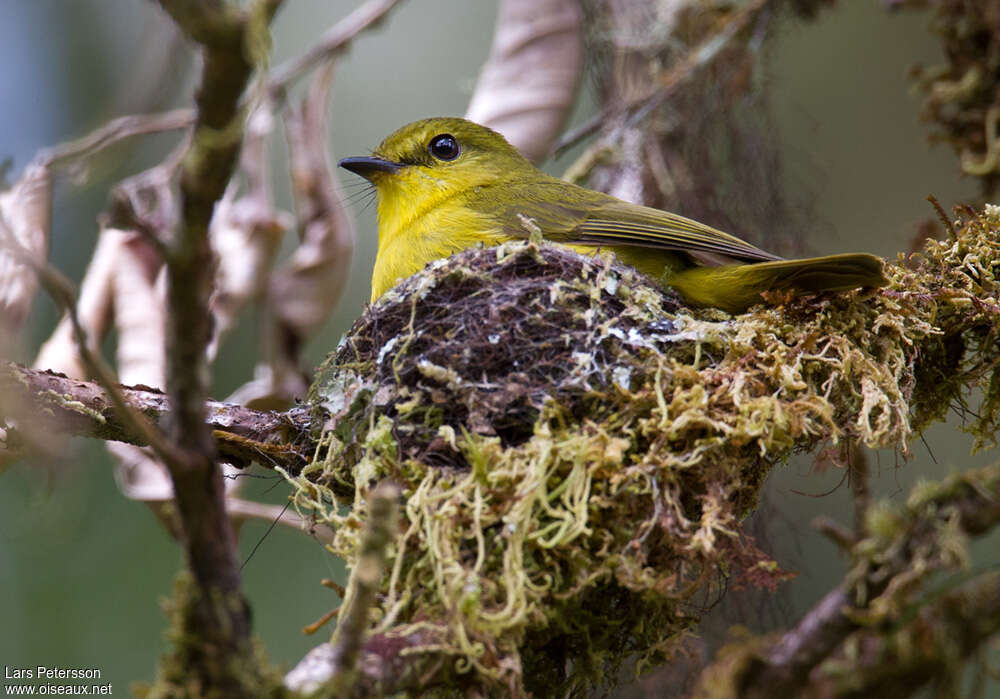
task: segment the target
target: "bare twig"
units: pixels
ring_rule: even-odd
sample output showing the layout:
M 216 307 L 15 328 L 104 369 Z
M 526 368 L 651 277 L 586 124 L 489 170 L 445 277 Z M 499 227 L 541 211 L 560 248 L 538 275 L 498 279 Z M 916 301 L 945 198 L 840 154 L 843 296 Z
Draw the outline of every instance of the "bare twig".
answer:
M 837 522 L 826 516 L 819 516 L 812 521 L 811 525 L 820 533 L 825 536 L 840 549 L 843 551 L 850 551 L 857 541 L 855 533 L 847 529 Z
M 76 312 L 87 336 L 87 342 L 92 352 L 98 352 L 113 318 L 118 337 L 116 350 L 118 379 L 125 384 L 163 385 L 164 367 L 164 300 L 156 280 L 162 265 L 161 259 L 150 244 L 158 236 L 142 236 L 134 232 L 105 228 L 100 233 L 97 247 L 82 282 Z M 116 460 L 115 477 L 120 490 L 128 497 L 149 503 L 160 518 L 170 522 L 169 531 L 177 532 L 176 519 L 158 504 L 172 497 L 172 487 L 165 468 L 152 450 L 110 441 L 106 446 Z M 36 367 L 67 373 L 71 378 L 84 379 L 88 377 L 68 313 L 64 313 L 59 325 L 40 350 L 35 362 Z M 39 421 L 31 420 L 19 423 L 20 428 L 28 428 Z
M 558 156 L 582 141 L 619 116 L 624 115 L 625 122 L 633 125 L 663 103 L 681 86 L 692 79 L 704 68 L 711 64 L 736 36 L 752 22 L 771 0 L 753 0 L 734 13 L 722 29 L 688 52 L 684 58 L 663 74 L 653 89 L 623 105 L 615 105 L 606 109 L 565 134 L 557 141 L 552 154 Z
M 255 520 L 273 523 L 298 531 L 306 531 L 317 540 L 323 543 L 329 543 L 333 539 L 334 531 L 325 525 L 310 522 L 286 506 L 272 505 L 230 497 L 227 501 L 227 509 L 236 526 L 240 525 L 243 521 Z
M 323 650 L 318 649 L 309 655 L 286 678 L 286 686 L 307 693 L 323 687 L 330 696 L 342 697 L 354 695 L 359 687 L 356 680 L 359 654 L 362 652 L 364 637 L 369 627 L 369 611 L 378 591 L 385 566 L 388 546 L 396 536 L 397 502 L 400 495 L 400 488 L 389 482 L 381 482 L 369 497 L 369 513 L 358 561 L 351 574 L 336 630 L 329 646 Z
M 160 113 L 124 115 L 111 120 L 84 136 L 38 151 L 34 163 L 57 169 L 68 167 L 126 139 L 168 131 L 186 130 L 194 125 L 197 111 L 188 107 Z M 381 20 L 401 0 L 371 0 L 331 27 L 319 42 L 302 55 L 278 67 L 265 88 L 273 95 L 284 91 L 290 83 L 300 78 L 321 63 L 345 48 L 356 36 Z M 162 4 L 186 32 L 199 43 L 209 42 L 213 45 L 238 47 L 233 43 L 240 40 L 229 23 L 241 21 L 241 14 L 219 2 L 206 3 L 204 8 L 193 9 L 198 4 L 185 0 L 171 0 Z M 282 0 L 263 0 L 253 11 L 268 20 L 276 11 Z M 200 17 L 199 21 L 189 21 L 186 14 L 190 11 L 196 11 Z M 239 106 L 246 106 L 244 99 Z
M 333 57 L 346 48 L 356 36 L 378 22 L 401 1 L 399 0 L 369 0 L 331 27 L 316 44 L 300 55 L 276 67 L 271 73 L 268 88 L 272 95 L 280 94 L 294 81 L 321 63 Z
M 63 167 L 79 159 L 91 157 L 96 153 L 124 139 L 168 131 L 187 129 L 194 123 L 195 113 L 193 109 L 185 108 L 157 114 L 127 115 L 113 119 L 85 136 L 41 151 L 36 159 L 53 168 Z
M 130 138 L 164 132 L 190 129 L 196 123 L 196 109 L 181 108 L 160 113 L 126 115 L 112 119 L 86 135 L 39 151 L 32 162 L 57 170 L 75 165 L 78 161 L 92 157 L 107 148 Z M 331 27 L 319 42 L 302 55 L 278 67 L 266 85 L 266 90 L 273 95 L 282 93 L 288 85 L 343 49 L 359 34 L 380 21 L 401 0 L 371 0 Z M 220 2 L 205 3 L 203 8 L 190 0 L 167 0 L 162 4 L 186 33 L 200 43 L 209 42 L 214 46 L 238 49 L 239 37 L 230 23 L 243 21 L 244 15 Z M 260 0 L 251 11 L 252 16 L 268 21 L 275 13 L 283 0 Z M 187 14 L 193 10 L 200 19 L 190 21 Z M 247 106 L 244 98 L 239 106 Z M 113 226 L 123 227 L 120 221 Z
M 119 255 L 133 234 L 113 229 L 104 229 L 101 233 L 80 287 L 76 311 L 80 322 L 86 333 L 89 346 L 96 353 L 111 321 L 116 272 L 120 267 Z M 79 350 L 74 339 L 73 324 L 65 313 L 56 328 L 40 349 L 34 364 L 36 368 L 64 373 L 73 378 L 83 379 L 87 377 L 87 372 L 81 361 Z
M 45 263 L 40 263 L 0 226 L 0 235 L 8 252 L 23 263 L 35 270 L 42 284 L 59 306 L 63 309 L 70 321 L 83 364 L 105 389 L 112 404 L 130 430 L 139 435 L 165 460 L 178 459 L 178 451 L 144 416 L 132 409 L 119 391 L 113 371 L 96 352 L 92 351 L 88 341 L 86 331 L 78 317 L 76 295 L 71 283 L 57 270 Z
M 357 663 L 363 640 L 369 625 L 369 612 L 379 589 L 386 562 L 388 546 L 395 540 L 397 525 L 399 488 L 392 483 L 382 482 L 372 493 L 369 499 L 369 514 L 358 560 L 348 582 L 348 587 L 338 625 L 331 641 L 334 652 L 333 674 L 328 685 L 333 696 L 342 696 L 353 687 Z
M 163 161 L 155 166 L 123 180 L 112 189 L 107 207 L 99 219 L 103 228 L 116 228 L 135 231 L 143 235 L 155 248 L 161 258 L 165 260 L 168 253 L 164 234 L 174 229 L 177 224 L 179 216 L 176 193 L 173 188 L 177 173 L 190 146 L 190 134 L 187 134 Z

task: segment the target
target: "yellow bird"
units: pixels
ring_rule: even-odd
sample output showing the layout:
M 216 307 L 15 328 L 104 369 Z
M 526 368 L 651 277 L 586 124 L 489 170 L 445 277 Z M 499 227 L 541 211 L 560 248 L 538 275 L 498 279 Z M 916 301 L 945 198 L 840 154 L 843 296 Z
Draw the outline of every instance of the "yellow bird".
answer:
M 400 280 L 419 271 L 429 262 L 480 244 L 491 245 L 526 238 L 536 226 L 547 241 L 567 245 L 583 253 L 609 249 L 622 261 L 672 287 L 691 305 L 716 307 L 736 314 L 761 301 L 762 291 L 822 292 L 884 286 L 881 259 L 869 254 L 846 254 L 787 261 L 721 231 L 675 214 L 622 201 L 607 194 L 570 184 L 538 170 L 499 134 L 483 126 L 458 118 L 431 118 L 408 124 L 387 137 L 369 157 L 344 158 L 338 164 L 376 185 L 379 228 L 378 250 L 372 280 L 373 302 Z

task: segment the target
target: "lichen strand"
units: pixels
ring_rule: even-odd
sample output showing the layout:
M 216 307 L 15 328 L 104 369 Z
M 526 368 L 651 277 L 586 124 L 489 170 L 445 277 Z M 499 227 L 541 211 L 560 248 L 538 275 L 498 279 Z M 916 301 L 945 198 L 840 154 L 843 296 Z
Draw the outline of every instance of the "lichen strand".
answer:
M 997 423 L 997 264 L 999 215 L 990 210 L 961 228 L 957 241 L 931 242 L 912 268 L 889 266 L 887 289 L 800 299 L 732 318 L 717 311 L 687 309 L 655 284 L 608 260 L 530 243 L 463 252 L 406 281 L 366 312 L 318 373 L 309 401 L 327 426 L 314 461 L 296 480 L 296 506 L 337 530 L 331 551 L 354 563 L 370 487 L 388 477 L 404 487 L 406 515 L 371 623 L 382 634 L 423 634 L 434 643 L 407 651 L 447 658 L 470 684 L 489 693 L 530 691 L 539 696 L 614 682 L 623 661 L 642 664 L 672 653 L 726 577 L 772 586 L 783 574 L 740 533 L 739 523 L 754 506 L 767 471 L 794 452 L 853 441 L 905 451 L 914 433 L 980 385 L 991 386 L 971 428 L 988 442 Z
M 911 71 L 916 87 L 925 95 L 920 117 L 932 125 L 931 140 L 948 142 L 959 156 L 963 173 L 979 177 L 982 193 L 991 197 L 1000 181 L 1000 113 L 998 57 L 1000 53 L 1000 14 L 993 3 L 967 2 L 963 0 L 937 0 L 931 4 L 920 0 L 902 0 L 898 5 L 930 10 L 933 14 L 929 28 L 941 41 L 943 62 L 929 67 L 916 65 Z

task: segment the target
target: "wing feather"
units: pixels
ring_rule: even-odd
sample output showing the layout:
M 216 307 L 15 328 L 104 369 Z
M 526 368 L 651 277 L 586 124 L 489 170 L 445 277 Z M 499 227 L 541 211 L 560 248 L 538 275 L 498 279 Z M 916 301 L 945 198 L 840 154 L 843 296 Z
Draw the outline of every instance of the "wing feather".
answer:
M 718 254 L 741 261 L 767 261 L 783 259 L 735 237 L 701 223 L 675 214 L 625 202 L 606 194 L 573 186 L 553 178 L 542 182 L 504 184 L 504 193 L 509 211 L 507 221 L 520 221 L 518 215 L 532 219 L 546 238 L 559 243 L 600 246 L 633 246 L 674 252 Z M 528 228 L 515 224 L 505 228 L 505 232 L 515 237 L 527 237 Z
M 582 243 L 632 245 L 674 251 L 722 254 L 740 260 L 753 261 L 776 260 L 780 258 L 738 238 L 696 221 L 671 213 L 641 206 L 629 204 L 612 199 L 609 203 L 596 209 L 580 223 L 575 232 Z

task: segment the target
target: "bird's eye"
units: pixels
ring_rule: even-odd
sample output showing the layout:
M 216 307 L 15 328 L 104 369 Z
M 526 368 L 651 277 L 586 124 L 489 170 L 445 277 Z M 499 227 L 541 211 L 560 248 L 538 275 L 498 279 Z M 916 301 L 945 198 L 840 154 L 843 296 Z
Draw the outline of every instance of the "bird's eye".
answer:
M 447 161 L 457 158 L 460 152 L 460 148 L 456 139 L 451 134 L 439 134 L 431 139 L 428 148 L 430 153 L 436 158 Z

